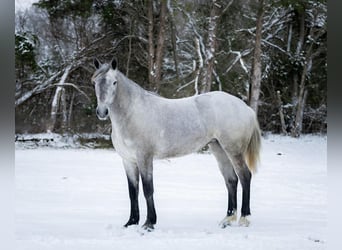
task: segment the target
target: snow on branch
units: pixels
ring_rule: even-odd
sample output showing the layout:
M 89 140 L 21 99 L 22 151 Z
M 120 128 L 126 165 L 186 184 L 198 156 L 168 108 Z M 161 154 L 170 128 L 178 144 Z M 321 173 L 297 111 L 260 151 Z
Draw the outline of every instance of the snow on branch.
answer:
M 242 58 L 243 57 L 251 53 L 252 51 L 252 49 L 248 49 L 242 52 L 238 51 L 229 51 L 229 53 L 234 54 L 236 54 L 236 56 L 232 63 L 230 65 L 223 74 L 224 75 L 226 75 L 234 66 L 237 62 L 240 62 L 242 68 L 247 74 L 248 72 L 248 70 Z
M 91 101 L 90 97 L 82 90 L 76 85 L 72 83 L 67 83 L 59 84 L 61 83 L 57 83 L 46 87 L 44 90 L 49 89 L 47 88 L 59 87 L 68 86 L 72 87 L 82 94 L 88 101 Z
M 262 39 L 262 42 L 267 44 L 271 46 L 272 47 L 273 47 L 286 54 L 288 54 L 288 52 L 280 47 L 270 42 L 265 39 Z

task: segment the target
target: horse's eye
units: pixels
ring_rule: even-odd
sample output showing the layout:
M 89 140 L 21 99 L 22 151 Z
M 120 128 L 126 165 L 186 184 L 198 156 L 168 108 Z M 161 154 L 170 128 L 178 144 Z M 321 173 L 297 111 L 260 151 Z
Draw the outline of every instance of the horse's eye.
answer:
M 115 81 L 114 80 L 113 85 L 116 85 L 117 81 Z

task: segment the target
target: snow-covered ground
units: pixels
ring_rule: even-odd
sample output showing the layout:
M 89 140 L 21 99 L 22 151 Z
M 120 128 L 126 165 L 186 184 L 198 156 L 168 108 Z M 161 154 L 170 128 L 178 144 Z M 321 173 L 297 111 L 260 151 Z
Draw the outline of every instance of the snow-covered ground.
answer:
M 299 139 L 270 135 L 263 139 L 263 147 L 259 169 L 252 179 L 251 196 L 252 224 L 248 227 L 240 227 L 236 225 L 222 229 L 218 225 L 225 215 L 227 207 L 227 194 L 224 183 L 213 156 L 209 154 L 194 154 L 179 158 L 156 161 L 154 169 L 155 198 L 158 220 L 155 231 L 146 234 L 140 228 L 145 219 L 146 208 L 142 193 L 140 192 L 141 225 L 126 229 L 122 227 L 129 215 L 129 200 L 126 179 L 120 157 L 113 150 L 93 149 L 54 149 L 48 148 L 24 149 L 18 146 L 15 153 L 16 165 L 16 229 L 17 249 L 43 250 L 55 249 L 86 250 L 155 249 L 161 250 L 240 249 L 298 249 L 302 250 L 327 249 L 327 136 L 304 136 Z M 239 187 L 238 205 L 240 210 L 241 200 L 241 188 Z

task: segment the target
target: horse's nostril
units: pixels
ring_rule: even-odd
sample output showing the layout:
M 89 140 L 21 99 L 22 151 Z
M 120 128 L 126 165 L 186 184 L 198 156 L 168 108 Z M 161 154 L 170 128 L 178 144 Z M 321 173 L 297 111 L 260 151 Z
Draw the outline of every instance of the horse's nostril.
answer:
M 97 117 L 101 120 L 103 120 L 107 119 L 109 112 L 110 111 L 106 108 L 102 109 L 97 107 L 96 109 L 96 113 Z

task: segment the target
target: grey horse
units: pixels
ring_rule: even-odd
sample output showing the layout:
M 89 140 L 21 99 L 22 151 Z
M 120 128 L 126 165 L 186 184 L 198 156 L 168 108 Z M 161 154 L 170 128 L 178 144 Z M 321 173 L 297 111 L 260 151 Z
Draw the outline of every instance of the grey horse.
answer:
M 110 118 L 112 126 L 112 142 L 115 149 L 122 158 L 127 177 L 130 201 L 130 217 L 125 227 L 139 223 L 140 218 L 138 201 L 139 175 L 141 176 L 144 194 L 147 206 L 147 218 L 142 227 L 148 231 L 153 230 L 157 220 L 153 196 L 154 191 L 153 180 L 153 160 L 185 155 L 199 150 L 207 144 L 217 160 L 221 172 L 224 178 L 228 192 L 228 209 L 225 217 L 220 224 L 223 228 L 237 220 L 237 188 L 239 179 L 242 187 L 242 203 L 239 224 L 243 226 L 248 226 L 250 222 L 250 185 L 252 174 L 255 170 L 259 157 L 261 138 L 258 122 L 254 111 L 238 98 L 224 92 L 217 91 L 179 99 L 167 99 L 145 90 L 122 74 L 117 68 L 117 62 L 114 58 L 110 63 L 102 63 L 95 57 L 94 64 L 96 70 L 92 77 L 97 99 L 96 114 L 101 121 Z

